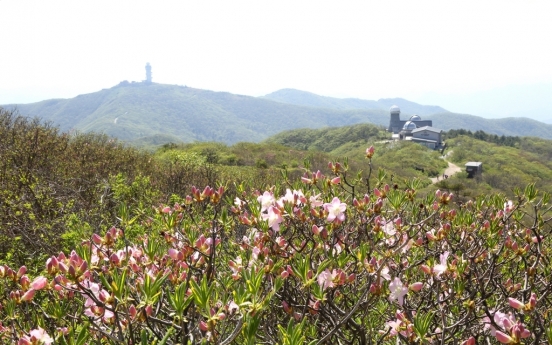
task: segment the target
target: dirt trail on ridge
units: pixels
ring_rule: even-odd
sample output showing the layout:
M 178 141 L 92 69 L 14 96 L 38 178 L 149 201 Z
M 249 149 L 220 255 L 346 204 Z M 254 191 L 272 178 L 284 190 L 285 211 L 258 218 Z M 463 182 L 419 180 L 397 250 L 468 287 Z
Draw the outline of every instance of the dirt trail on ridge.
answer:
M 448 167 L 445 171 L 444 174 L 449 176 L 449 177 L 458 172 L 460 172 L 463 170 L 462 169 L 453 163 L 447 161 L 448 165 Z M 441 180 L 443 180 L 443 176 L 441 174 L 441 176 L 433 178 L 430 178 L 432 182 L 432 183 L 436 183 Z

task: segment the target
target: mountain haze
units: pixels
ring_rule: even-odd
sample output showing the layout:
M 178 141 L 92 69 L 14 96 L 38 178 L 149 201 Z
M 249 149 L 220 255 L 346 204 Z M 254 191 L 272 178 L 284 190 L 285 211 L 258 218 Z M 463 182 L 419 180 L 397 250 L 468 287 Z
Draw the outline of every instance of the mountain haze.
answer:
M 323 108 L 339 109 L 343 110 L 348 109 L 379 109 L 388 111 L 391 106 L 396 105 L 400 107 L 402 112 L 406 114 L 430 115 L 431 114 L 447 112 L 448 111 L 438 106 L 433 106 L 421 105 L 401 98 L 381 99 L 377 101 L 352 98 L 345 98 L 343 99 L 317 95 L 309 92 L 293 89 L 280 89 L 263 97 L 265 98 L 284 103 Z
M 423 105 L 400 98 L 381 99 L 377 101 L 348 98 L 342 99 L 317 95 L 309 92 L 292 89 L 281 89 L 263 97 L 280 102 L 299 105 L 337 109 L 380 109 L 388 111 L 391 106 L 396 105 L 401 109 L 401 117 L 404 121 L 414 114 L 421 115 L 424 119 L 433 121 L 433 126 L 446 131 L 453 129 L 464 129 L 474 131 L 480 130 L 493 134 L 511 136 L 531 136 L 552 139 L 552 126 L 529 118 L 521 117 L 514 117 L 490 119 L 467 114 L 452 113 L 438 106 L 431 106 Z M 388 118 L 382 123 L 375 123 L 387 127 L 389 120 Z
M 522 117 L 514 117 L 495 119 L 489 119 L 467 114 L 459 114 L 447 112 L 448 113 L 439 113 L 424 117 L 424 119 L 432 120 L 434 127 L 447 131 L 451 129 L 465 129 L 473 131 L 479 130 L 493 134 L 511 136 L 527 136 L 538 137 L 546 139 L 552 139 L 552 125 L 543 123 L 533 119 Z

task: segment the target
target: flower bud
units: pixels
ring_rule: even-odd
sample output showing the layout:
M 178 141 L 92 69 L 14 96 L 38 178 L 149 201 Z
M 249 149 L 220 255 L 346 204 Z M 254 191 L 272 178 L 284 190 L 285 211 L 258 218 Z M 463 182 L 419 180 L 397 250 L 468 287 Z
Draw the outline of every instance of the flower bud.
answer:
M 508 298 L 508 302 L 510 306 L 518 310 L 520 310 L 524 309 L 525 305 L 523 303 L 516 299 L 512 298 Z
M 31 289 L 21 296 L 20 302 L 21 301 L 28 301 L 32 300 L 35 294 L 35 290 Z
M 370 147 L 366 149 L 366 158 L 370 159 L 371 158 L 372 158 L 375 152 L 375 150 L 373 146 L 370 146 Z
M 422 282 L 418 282 L 411 284 L 409 287 L 409 289 L 415 292 L 417 292 L 421 291 L 424 285 Z

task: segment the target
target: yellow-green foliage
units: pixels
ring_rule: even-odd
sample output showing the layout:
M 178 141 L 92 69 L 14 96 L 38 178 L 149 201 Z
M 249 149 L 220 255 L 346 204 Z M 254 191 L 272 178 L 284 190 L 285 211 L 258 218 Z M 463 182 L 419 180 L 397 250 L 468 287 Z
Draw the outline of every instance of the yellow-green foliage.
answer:
M 420 177 L 420 174 L 433 177 L 441 174 L 448 165 L 441 157 L 439 151 L 431 150 L 426 147 L 416 143 L 407 141 L 396 141 L 383 144 L 377 146 L 376 153 L 377 161 L 377 166 L 384 168 L 401 177 L 407 179 L 416 177 Z
M 451 161 L 463 168 L 468 161 L 479 161 L 483 163 L 483 174 L 473 179 L 467 179 L 465 173 L 458 174 L 448 181 L 443 182 L 438 185 L 447 189 L 456 189 L 467 195 L 478 195 L 487 193 L 491 191 L 505 193 L 512 196 L 515 188 L 521 188 L 530 183 L 534 183 L 540 190 L 552 191 L 552 164 L 550 160 L 552 149 L 551 141 L 535 138 L 522 138 L 516 147 L 503 146 L 493 143 L 486 142 L 466 136 L 460 136 L 446 141 L 452 152 L 449 157 Z

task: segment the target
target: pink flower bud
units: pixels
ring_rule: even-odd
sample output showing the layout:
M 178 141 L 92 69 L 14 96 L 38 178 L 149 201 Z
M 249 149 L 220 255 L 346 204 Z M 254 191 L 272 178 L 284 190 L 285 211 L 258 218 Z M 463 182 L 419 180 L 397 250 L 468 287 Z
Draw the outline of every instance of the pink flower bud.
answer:
M 462 343 L 461 345 L 476 345 L 476 342 L 474 337 L 472 335 L 471 337 Z
M 20 338 L 17 344 L 18 345 L 32 345 L 32 343 L 28 336 L 23 336 L 25 337 Z
M 27 271 L 27 270 L 26 266 L 21 266 L 17 273 L 17 278 L 21 278 Z
M 282 305 L 284 312 L 288 313 L 288 314 L 292 312 L 292 309 L 286 301 L 282 301 Z
M 453 209 L 449 211 L 449 216 L 452 220 L 453 219 L 456 217 L 457 213 L 456 209 Z
M 528 304 L 527 307 L 527 309 L 532 310 L 536 307 L 537 300 L 536 295 L 535 293 L 532 293 Z
M 338 177 L 333 177 L 335 178 L 331 179 L 330 183 L 334 185 L 340 184 L 341 183 L 341 179 L 338 175 Z
M 120 259 L 118 255 L 114 253 L 110 256 L 110 259 L 111 263 L 115 264 L 113 265 L 118 265 L 120 263 Z
M 509 318 L 504 318 L 502 321 L 503 325 L 505 329 L 506 330 L 510 330 L 513 326 L 513 324 Z
M 28 288 L 29 284 L 30 284 L 30 280 L 27 275 L 23 275 L 20 280 L 20 284 L 24 289 Z
M 276 239 L 276 243 L 277 243 L 279 247 L 283 247 L 286 246 L 287 242 L 285 239 L 286 238 L 281 237 L 277 237 Z
M 396 320 L 405 321 L 406 319 L 405 314 L 399 310 L 397 310 L 395 316 L 398 319 Z
M 134 305 L 131 305 L 129 308 L 129 314 L 132 319 L 134 319 L 136 317 L 137 313 L 137 311 Z
M 532 242 L 534 243 L 538 243 L 543 240 L 544 237 L 542 236 L 536 237 L 538 236 L 533 236 L 531 239 Z
M 432 273 L 432 269 L 429 266 L 425 265 L 421 265 L 420 268 L 423 272 L 427 274 L 431 274 Z
M 95 244 L 100 245 L 102 244 L 102 238 L 97 234 L 93 234 L 92 236 L 92 240 Z
M 375 150 L 373 146 L 370 146 L 370 147 L 366 149 L 366 157 L 370 159 L 374 154 Z
M 168 251 L 168 252 L 169 258 L 170 256 L 173 260 L 177 260 L 178 258 L 178 251 L 176 249 L 172 248 L 171 247 Z
M 48 282 L 46 278 L 42 276 L 39 276 L 35 278 L 31 284 L 31 288 L 34 290 L 39 290 L 44 289 L 47 285 Z
M 399 216 L 399 218 L 396 218 L 394 221 L 395 226 L 398 228 L 400 228 L 402 224 L 402 220 Z
M 415 292 L 419 292 L 423 287 L 425 285 L 421 282 L 417 282 L 412 284 L 409 286 L 409 289 Z
M 512 298 L 508 298 L 508 302 L 510 306 L 518 310 L 522 310 L 525 306 L 523 303 L 516 299 Z
M 375 294 L 377 291 L 377 287 L 375 286 L 377 285 L 371 284 L 369 289 L 370 293 Z
M 20 300 L 23 301 L 28 301 L 32 300 L 35 294 L 35 290 L 31 289 L 29 289 L 23 296 L 22 295 Z
M 320 229 L 317 225 L 313 225 L 312 227 L 312 231 L 314 235 L 319 235 L 320 233 L 320 231 L 321 227 Z
M 433 233 L 432 231 L 428 231 L 427 233 L 426 231 L 426 237 L 429 239 L 427 240 L 433 241 L 437 241 L 438 239 Z

